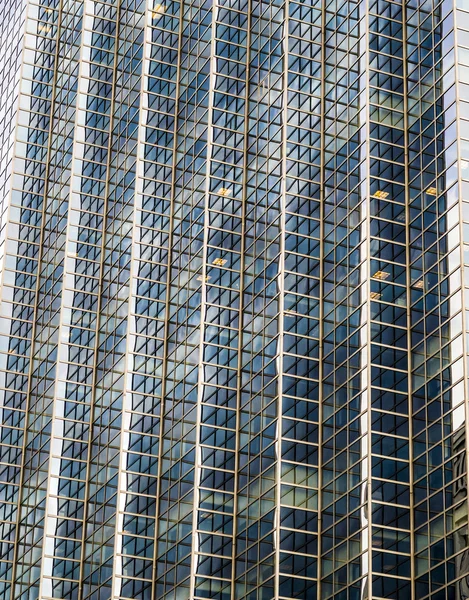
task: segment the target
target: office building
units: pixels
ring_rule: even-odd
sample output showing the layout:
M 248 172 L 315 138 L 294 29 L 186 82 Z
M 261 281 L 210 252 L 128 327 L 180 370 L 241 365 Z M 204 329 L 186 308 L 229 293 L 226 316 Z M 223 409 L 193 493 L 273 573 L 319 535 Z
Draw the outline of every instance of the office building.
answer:
M 469 599 L 469 542 L 467 493 L 469 324 L 469 1 L 463 0 L 0 0 L 0 137 L 0 598 L 6 600 L 459 600 Z

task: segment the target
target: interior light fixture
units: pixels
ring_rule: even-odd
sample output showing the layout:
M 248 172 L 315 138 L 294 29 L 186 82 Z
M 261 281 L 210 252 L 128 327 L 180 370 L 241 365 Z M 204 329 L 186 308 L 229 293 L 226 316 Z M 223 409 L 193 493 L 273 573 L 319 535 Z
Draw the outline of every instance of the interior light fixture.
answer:
M 227 260 L 219 257 L 213 260 L 212 264 L 216 266 L 223 266 L 226 264 Z
M 203 281 L 207 282 L 209 281 L 211 277 L 207 275 L 207 276 L 200 275 L 197 277 L 197 281 Z
M 426 191 L 427 194 L 430 195 L 435 196 L 437 195 L 437 191 L 436 187 L 429 187 Z
M 219 194 L 225 197 L 230 195 L 231 194 L 231 190 L 229 188 L 221 187 L 218 191 Z
M 381 280 L 385 280 L 388 278 L 390 274 L 387 272 L 381 271 L 377 271 L 372 277 L 372 278 Z
M 377 292 L 372 292 L 370 293 L 370 297 L 372 300 L 376 300 L 380 298 L 381 298 L 382 294 Z
M 375 197 L 379 199 L 386 199 L 389 195 L 389 193 L 381 190 L 377 190 L 373 195 Z
M 424 283 L 423 279 L 414 283 L 413 286 L 414 287 L 418 289 L 422 289 L 424 287 Z

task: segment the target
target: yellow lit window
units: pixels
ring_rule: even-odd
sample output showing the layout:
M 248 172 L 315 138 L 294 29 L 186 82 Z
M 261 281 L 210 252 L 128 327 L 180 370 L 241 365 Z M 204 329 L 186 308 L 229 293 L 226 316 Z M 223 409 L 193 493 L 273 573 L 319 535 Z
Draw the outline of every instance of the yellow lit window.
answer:
M 379 199 L 386 199 L 389 195 L 389 193 L 381 190 L 379 190 L 374 193 L 374 197 L 378 198 Z
M 223 266 L 226 264 L 227 260 L 219 257 L 214 259 L 212 264 L 216 266 Z
M 378 271 L 372 276 L 374 279 L 385 280 L 389 277 L 390 274 L 387 272 L 382 271 Z

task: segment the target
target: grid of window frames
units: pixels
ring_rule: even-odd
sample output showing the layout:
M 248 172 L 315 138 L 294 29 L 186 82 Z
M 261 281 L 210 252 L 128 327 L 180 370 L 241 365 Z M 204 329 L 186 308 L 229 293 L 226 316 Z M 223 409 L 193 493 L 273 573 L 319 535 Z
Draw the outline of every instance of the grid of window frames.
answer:
M 3 68 L 9 72 L 1 85 L 12 93 L 0 101 L 0 116 L 16 133 L 2 148 L 1 299 L 0 594 L 6 598 L 101 600 L 291 600 L 295 598 L 447 600 L 469 598 L 466 378 L 468 284 L 462 264 L 469 263 L 469 127 L 469 11 L 463 0 L 295 0 L 145 0 L 31 0 L 9 3 L 11 22 L 0 27 L 21 36 L 23 8 L 26 15 L 19 104 L 14 105 L 20 43 Z
M 107 67 L 99 67 L 96 72 L 103 82 L 110 81 L 109 130 L 107 144 L 107 171 L 103 188 L 104 199 L 103 210 L 104 228 L 100 241 L 99 309 L 93 389 L 87 501 L 88 520 L 83 542 L 83 598 L 131 598 L 150 593 L 152 564 L 152 526 L 146 520 L 146 509 L 154 504 L 156 473 L 140 474 L 142 459 L 149 471 L 152 463 L 152 436 L 145 437 L 145 428 L 152 419 L 147 419 L 137 389 L 134 396 L 132 387 L 138 380 L 138 366 L 130 349 L 130 316 L 135 305 L 131 297 L 132 291 L 142 289 L 138 279 L 130 284 L 131 260 L 134 237 L 137 158 L 137 145 L 141 115 L 143 52 L 145 24 L 145 3 L 138 1 L 122 0 L 114 6 L 104 5 L 96 29 L 111 36 L 95 40 L 106 48 L 109 40 L 113 56 L 110 66 L 113 70 L 112 78 L 106 73 Z M 149 451 L 144 460 L 138 452 L 146 447 Z M 139 529 L 142 534 L 141 542 L 137 543 L 135 534 Z M 154 497 L 147 504 L 147 494 Z M 146 555 L 147 543 L 151 552 Z
M 373 573 L 369 585 L 372 596 L 378 598 L 411 597 L 410 482 L 409 404 L 407 400 L 409 389 L 408 367 L 409 363 L 407 314 L 408 310 L 406 267 L 408 263 L 406 224 L 406 140 L 405 131 L 407 102 L 405 80 L 405 3 L 383 2 L 376 0 L 369 6 L 369 135 L 370 141 L 369 164 L 369 189 L 370 201 L 369 218 L 370 290 L 369 294 L 370 310 L 369 342 L 370 354 L 370 409 L 371 434 L 369 439 L 370 459 L 369 465 L 371 504 L 371 564 Z
M 211 286 L 207 266 L 207 201 L 210 191 L 211 127 L 214 77 L 212 56 L 215 10 L 211 2 L 201 2 L 175 4 L 180 19 L 174 35 L 174 46 L 178 51 L 176 63 L 179 69 L 173 74 L 177 92 L 174 137 L 171 141 L 175 154 L 171 183 L 172 202 L 167 285 L 167 329 L 163 397 L 159 494 L 157 500 L 156 597 L 173 600 L 179 597 L 194 597 L 197 587 L 207 588 L 210 598 L 210 582 L 203 576 L 211 573 L 206 557 L 195 552 L 210 552 L 211 544 L 193 531 L 198 524 L 198 507 L 216 510 L 217 506 L 212 500 L 215 493 L 202 488 L 211 487 L 209 477 L 204 486 L 204 459 L 214 467 L 221 465 L 215 448 L 201 450 L 201 411 L 207 370 L 211 356 L 203 345 L 204 324 L 210 301 L 223 290 Z M 202 576 L 200 583 L 195 578 L 196 568 Z M 221 546 L 219 550 L 222 562 L 226 560 Z M 223 571 L 217 576 L 226 577 Z M 217 383 L 216 371 L 213 383 Z
M 455 31 L 455 23 L 460 20 L 464 30 L 464 12 L 452 13 L 452 3 L 444 2 L 424 3 L 410 2 L 407 9 L 409 72 L 409 190 L 411 261 L 412 377 L 415 576 L 415 595 L 420 598 L 467 598 L 467 479 L 466 472 L 467 434 L 467 418 L 463 401 L 466 395 L 464 350 L 461 278 L 461 237 L 464 227 L 460 222 L 464 204 L 457 201 L 464 196 L 464 186 L 459 187 L 458 176 L 457 111 L 456 100 L 459 86 L 455 86 L 457 54 L 454 40 L 465 38 Z M 463 156 L 463 141 L 459 150 Z M 464 82 L 464 68 L 460 73 Z
M 283 117 L 283 174 L 280 224 L 280 269 L 283 273 L 279 300 L 281 338 L 279 344 L 281 371 L 279 375 L 279 421 L 278 428 L 280 457 L 278 491 L 279 498 L 276 553 L 279 598 L 318 597 L 317 580 L 318 576 L 319 442 L 320 317 L 321 231 L 321 147 L 323 75 L 322 61 L 324 49 L 321 38 L 323 15 L 321 2 L 302 3 L 291 0 L 286 5 L 285 47 L 289 49 L 284 64 Z
M 282 179 L 284 168 L 282 160 L 285 52 L 286 15 L 287 3 L 280 1 L 265 5 L 261 2 L 251 2 L 249 70 L 247 93 L 247 145 L 244 218 L 245 222 L 244 274 L 241 358 L 238 492 L 236 502 L 236 575 L 234 597 L 243 598 L 275 597 L 277 583 L 275 579 L 277 522 L 276 505 L 278 501 L 278 476 L 275 459 L 279 454 L 279 386 L 281 311 L 280 303 L 282 248 L 281 233 Z
M 15 560 L 13 568 L 14 594 L 18 597 L 25 593 L 39 595 L 44 551 L 44 532 L 47 525 L 47 505 L 52 501 L 49 488 L 52 418 L 55 409 L 54 386 L 57 368 L 57 352 L 61 315 L 60 309 L 67 209 L 69 194 L 69 182 L 78 71 L 78 60 L 81 34 L 80 19 L 81 3 L 43 4 L 33 2 L 27 6 L 28 16 L 23 61 L 31 67 L 23 72 L 19 119 L 25 130 L 24 143 L 15 148 L 16 157 L 12 204 L 19 222 L 16 260 L 9 263 L 17 270 L 13 295 L 13 312 L 20 322 L 21 352 L 15 350 L 20 339 L 13 335 L 18 328 L 12 324 L 10 331 L 9 360 L 18 388 L 17 398 L 24 394 L 27 411 L 22 449 L 22 487 L 17 522 Z M 61 485 L 65 486 L 71 482 L 66 475 Z
M 3 17 L 0 23 L 0 71 L 2 75 L 0 82 L 0 203 L 0 275 L 5 292 L 4 296 L 6 301 L 0 314 L 0 441 L 0 548 L 0 596 L 9 597 L 11 589 L 15 548 L 14 544 L 19 502 L 25 407 L 25 394 L 16 394 L 10 386 L 14 378 L 9 377 L 6 370 L 10 360 L 8 350 L 11 346 L 14 353 L 25 356 L 25 342 L 19 338 L 10 346 L 7 333 L 10 328 L 9 318 L 12 308 L 12 285 L 15 281 L 14 272 L 5 270 L 4 263 L 7 241 L 6 223 L 10 200 L 10 192 L 12 184 L 12 160 L 15 138 L 18 134 L 18 129 L 15 131 L 19 91 L 19 73 L 24 30 L 25 4 L 21 1 L 14 1 L 3 7 Z
M 455 107 L 454 100 L 458 98 L 457 106 L 459 149 L 459 191 L 460 207 L 459 218 L 462 223 L 461 238 L 463 242 L 462 248 L 463 252 L 461 261 L 464 265 L 461 276 L 463 291 L 462 305 L 465 309 L 462 317 L 466 340 L 469 326 L 469 315 L 467 309 L 469 297 L 469 278 L 468 274 L 469 264 L 468 246 L 469 198 L 469 174 L 468 170 L 469 140 L 469 8 L 462 0 L 458 0 L 452 20 L 447 23 L 454 28 L 454 56 L 447 44 L 452 41 L 451 32 L 445 31 L 446 40 L 443 66 L 446 73 L 455 63 L 456 75 L 456 88 L 449 86 L 443 97 L 449 99 L 443 103 L 443 110 L 450 106 Z M 452 510 L 452 515 L 453 548 L 447 550 L 445 559 L 454 554 L 454 572 L 455 584 L 447 589 L 454 589 L 462 597 L 469 594 L 469 581 L 466 568 L 469 555 L 467 544 L 468 522 L 467 497 L 467 458 L 466 449 L 468 444 L 467 429 L 462 419 L 468 418 L 467 407 L 465 416 L 461 405 L 458 409 L 459 417 L 451 423 L 452 437 L 450 446 L 453 463 Z M 449 269 L 453 270 L 458 263 L 458 254 L 453 251 L 449 256 Z M 462 337 L 464 356 L 468 351 L 468 345 Z M 467 391 L 460 385 L 461 392 L 467 397 Z M 456 398 L 452 405 L 460 404 L 460 400 Z M 467 390 L 467 372 L 465 376 Z M 462 366 L 468 362 L 467 357 Z M 443 17 L 451 17 L 443 13 Z
M 364 246 L 367 242 L 366 218 L 367 214 L 368 173 L 366 167 L 366 145 L 368 118 L 360 119 L 360 113 L 369 110 L 367 64 L 368 60 L 367 23 L 369 19 L 366 3 L 352 2 L 327 2 L 324 17 L 323 161 L 322 306 L 322 334 L 323 356 L 321 395 L 322 399 L 322 437 L 320 482 L 321 488 L 320 554 L 321 598 L 359 598 L 368 587 L 366 560 L 360 553 L 367 551 L 368 524 L 366 506 L 368 446 L 366 441 L 368 430 L 362 426 L 367 410 L 366 387 L 366 371 L 363 356 L 369 335 L 362 315 L 367 301 L 367 280 L 363 276 L 367 255 Z

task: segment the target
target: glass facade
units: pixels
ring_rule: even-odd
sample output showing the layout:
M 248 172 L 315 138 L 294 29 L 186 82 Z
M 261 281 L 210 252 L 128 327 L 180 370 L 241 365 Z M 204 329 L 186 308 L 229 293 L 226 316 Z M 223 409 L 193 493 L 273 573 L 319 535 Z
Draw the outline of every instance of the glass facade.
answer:
M 469 440 L 469 0 L 0 0 L 0 600 L 469 600 L 469 504 L 467 471 Z

